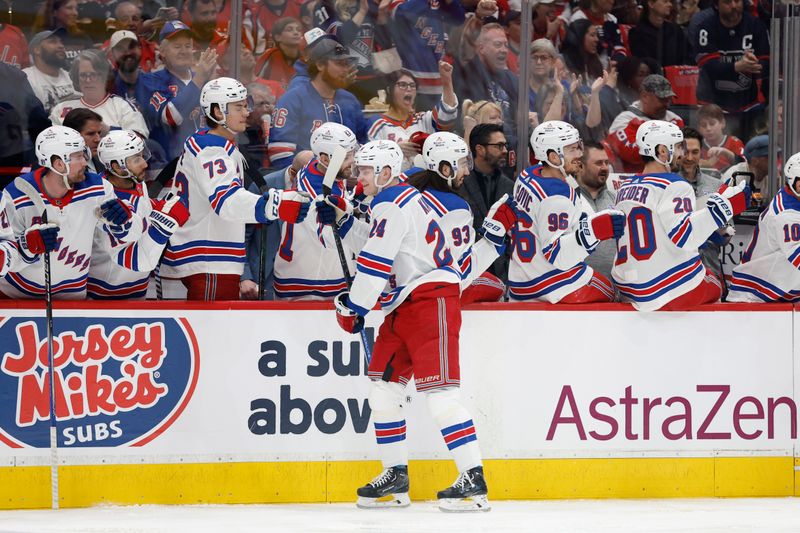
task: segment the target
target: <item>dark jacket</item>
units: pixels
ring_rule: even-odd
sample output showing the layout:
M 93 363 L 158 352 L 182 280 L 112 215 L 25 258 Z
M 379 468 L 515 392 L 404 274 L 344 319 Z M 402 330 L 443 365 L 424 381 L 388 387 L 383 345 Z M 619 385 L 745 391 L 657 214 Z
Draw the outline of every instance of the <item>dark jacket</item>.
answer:
M 660 29 L 653 26 L 646 17 L 642 17 L 639 23 L 629 31 L 629 42 L 632 55 L 642 58 L 651 58 L 663 66 L 694 64 L 687 37 L 682 28 L 673 22 L 665 21 Z
M 490 73 L 477 54 L 472 60 L 458 69 L 454 78 L 455 91 L 461 101 L 468 99 L 474 101 L 487 100 L 498 104 L 502 110 L 504 121 L 504 132 L 509 143 L 514 147 L 517 139 L 515 122 L 518 98 L 519 79 L 514 73 L 507 69 L 495 74 Z
M 487 199 L 479 181 L 487 179 L 475 168 L 471 173 L 465 177 L 464 182 L 459 192 L 469 205 L 473 214 L 473 226 L 477 235 L 487 214 L 493 203 L 505 194 L 513 195 L 514 181 L 507 177 L 500 171 L 495 172 L 494 191 L 489 191 L 490 195 Z M 508 272 L 508 265 L 511 249 L 507 247 L 505 255 L 498 258 L 488 270 L 503 281 L 507 282 Z

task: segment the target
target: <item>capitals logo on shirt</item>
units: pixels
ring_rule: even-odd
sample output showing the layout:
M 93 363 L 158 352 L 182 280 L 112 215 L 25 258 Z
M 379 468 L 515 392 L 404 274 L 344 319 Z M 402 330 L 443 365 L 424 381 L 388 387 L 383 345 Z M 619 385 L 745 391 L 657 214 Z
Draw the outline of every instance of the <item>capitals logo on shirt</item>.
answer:
M 142 446 L 159 436 L 180 416 L 193 395 L 199 374 L 199 351 L 194 333 L 186 318 L 136 318 L 60 317 L 56 320 L 53 340 L 54 394 L 59 447 L 91 447 Z M 45 318 L 14 317 L 0 321 L 0 442 L 12 448 L 47 448 L 49 444 L 50 410 L 47 334 Z

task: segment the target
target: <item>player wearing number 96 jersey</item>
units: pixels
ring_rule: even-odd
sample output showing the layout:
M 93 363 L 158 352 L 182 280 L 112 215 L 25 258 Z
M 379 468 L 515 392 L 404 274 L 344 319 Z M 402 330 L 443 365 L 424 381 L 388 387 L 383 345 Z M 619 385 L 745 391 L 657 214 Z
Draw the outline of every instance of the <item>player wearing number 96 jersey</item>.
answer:
M 585 303 L 614 301 L 614 291 L 609 280 L 585 264 L 584 260 L 597 246 L 599 242 L 620 235 L 625 218 L 620 212 L 612 210 L 601 211 L 590 217 L 580 209 L 576 192 L 566 180 L 567 174 L 577 171 L 582 152 L 582 146 L 578 131 L 572 125 L 559 121 L 547 121 L 538 126 L 530 137 L 535 156 L 543 163 L 525 169 L 518 177 L 514 186 L 514 199 L 521 213 L 513 234 L 514 247 L 509 268 L 509 293 L 512 300 L 533 300 L 554 303 Z
M 270 223 L 278 219 L 292 223 L 305 218 L 310 199 L 294 191 L 271 190 L 262 196 L 248 192 L 243 186 L 244 161 L 233 141 L 237 134 L 244 132 L 250 108 L 245 87 L 238 81 L 223 77 L 208 82 L 202 89 L 200 103 L 211 129 L 198 130 L 186 140 L 173 182 L 168 190 L 177 192 L 190 213 L 187 223 L 173 233 L 162 262 L 161 276 L 179 278 L 188 289 L 188 300 L 237 300 L 239 296 L 239 281 L 246 260 L 245 243 L 245 223 Z
M 375 343 L 368 372 L 373 384 L 369 397 L 379 451 L 385 471 L 366 485 L 358 489 L 359 507 L 381 506 L 380 498 L 392 495 L 391 505 L 408 506 L 408 453 L 405 439 L 404 388 L 413 375 L 417 391 L 424 392 L 428 406 L 457 465 L 460 475 L 454 486 L 439 492 L 440 505 L 447 510 L 488 510 L 487 491 L 475 429 L 470 415 L 461 403 L 459 389 L 460 276 L 435 213 L 417 189 L 398 180 L 404 155 L 396 142 L 380 140 L 368 143 L 354 156 L 359 180 L 366 194 L 374 196 L 370 209 L 372 226 L 350 218 L 339 229 L 353 249 L 362 249 L 357 260 L 357 271 L 349 294 L 344 293 L 336 297 L 337 318 L 342 328 L 357 333 L 363 326 L 363 320 L 380 296 L 381 307 L 386 315 Z M 462 498 L 470 498 L 472 503 L 464 504 Z
M 734 268 L 727 300 L 739 302 L 766 302 L 785 301 L 792 302 L 800 300 L 800 197 L 800 153 L 796 153 L 788 159 L 783 169 L 786 185 L 781 189 L 761 216 L 757 227 L 739 265 Z
M 691 185 L 682 177 L 675 173 L 683 151 L 683 133 L 676 125 L 662 121 L 647 121 L 637 130 L 637 144 L 645 162 L 642 173 L 624 180 L 617 194 L 617 207 L 628 215 L 625 234 L 618 241 L 617 256 L 612 269 L 612 276 L 624 301 L 631 302 L 636 309 L 643 311 L 688 309 L 698 305 L 717 301 L 722 293 L 721 282 L 703 266 L 698 249 L 712 233 L 729 222 L 733 216 L 744 210 L 748 202 L 749 191 L 744 183 L 738 187 L 722 189 L 709 197 L 704 208 L 695 211 L 695 194 Z

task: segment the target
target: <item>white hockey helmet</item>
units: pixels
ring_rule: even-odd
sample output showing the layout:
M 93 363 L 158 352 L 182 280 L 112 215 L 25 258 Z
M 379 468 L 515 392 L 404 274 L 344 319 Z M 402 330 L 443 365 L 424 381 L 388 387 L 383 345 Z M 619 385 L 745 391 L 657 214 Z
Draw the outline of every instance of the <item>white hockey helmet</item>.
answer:
M 448 185 L 452 188 L 452 182 L 458 172 L 459 162 L 465 159 L 468 166 L 468 171 L 471 170 L 472 162 L 469 148 L 464 140 L 457 135 L 449 132 L 437 132 L 428 136 L 423 145 L 422 150 L 422 154 L 425 165 L 428 170 L 435 172 L 440 176 L 447 181 Z M 443 173 L 443 163 L 447 163 L 450 168 L 450 172 L 448 176 Z
M 217 104 L 223 114 L 223 121 L 218 123 L 227 129 L 226 121 L 227 113 L 227 105 L 230 103 L 249 100 L 247 90 L 243 84 L 237 80 L 227 77 L 220 77 L 206 83 L 201 90 L 200 100 L 200 104 L 206 117 L 212 118 L 212 105 Z
M 800 151 L 791 156 L 786 162 L 783 167 L 784 178 L 792 193 L 798 195 L 794 187 L 796 181 L 800 176 Z
M 392 179 L 400 176 L 402 171 L 403 153 L 399 145 L 395 141 L 381 140 L 376 140 L 363 145 L 356 153 L 354 157 L 354 164 L 356 168 L 361 167 L 369 167 L 373 169 L 374 173 L 374 184 L 379 191 L 383 189 Z M 390 178 L 383 183 L 379 183 L 379 175 L 385 167 L 389 167 L 391 172 Z
M 50 126 L 42 131 L 36 138 L 35 147 L 35 153 L 39 164 L 44 167 L 61 176 L 67 188 L 71 188 L 68 178 L 71 154 L 82 152 L 88 161 L 91 159 L 91 154 L 86 146 L 84 138 L 74 129 L 63 126 Z M 61 173 L 53 167 L 53 157 L 59 157 L 67 167 L 67 172 Z
M 109 173 L 121 178 L 129 178 L 136 182 L 140 182 L 142 180 L 130 172 L 127 166 L 129 158 L 133 156 L 142 156 L 145 160 L 149 159 L 149 154 L 145 144 L 141 138 L 133 132 L 125 130 L 112 130 L 100 142 L 97 150 L 99 159 L 106 168 Z M 121 169 L 121 173 L 114 172 L 112 165 L 115 161 Z
M 355 134 L 348 127 L 338 123 L 332 122 L 326 122 L 314 130 L 311 136 L 310 145 L 312 151 L 317 158 L 322 154 L 332 155 L 336 147 L 340 146 L 344 148 L 349 152 L 358 148 L 358 143 Z
M 564 148 L 570 145 L 581 142 L 580 133 L 575 127 L 568 123 L 556 120 L 550 120 L 542 123 L 535 128 L 531 135 L 530 142 L 534 152 L 534 156 L 539 162 L 559 169 L 566 175 L 564 168 L 566 162 Z M 548 160 L 548 155 L 550 151 L 554 151 L 558 156 L 560 161 L 560 165 L 552 165 Z
M 638 127 L 636 134 L 636 141 L 640 155 L 650 157 L 669 168 L 673 161 L 676 147 L 684 142 L 684 137 L 680 128 L 676 125 L 670 122 L 658 120 L 651 120 L 645 122 Z M 657 146 L 664 145 L 668 151 L 668 160 L 664 161 L 660 160 L 657 155 Z

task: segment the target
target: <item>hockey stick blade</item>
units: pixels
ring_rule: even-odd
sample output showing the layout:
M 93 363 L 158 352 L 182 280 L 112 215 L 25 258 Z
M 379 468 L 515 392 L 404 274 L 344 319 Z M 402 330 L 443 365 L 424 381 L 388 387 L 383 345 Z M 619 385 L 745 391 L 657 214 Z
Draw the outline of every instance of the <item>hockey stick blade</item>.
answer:
M 326 197 L 330 193 L 344 161 L 347 156 L 347 151 L 344 147 L 338 146 L 334 149 L 323 179 L 323 193 Z

